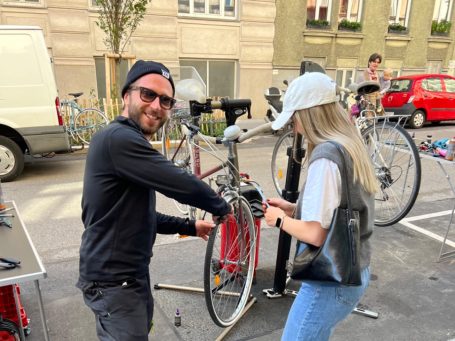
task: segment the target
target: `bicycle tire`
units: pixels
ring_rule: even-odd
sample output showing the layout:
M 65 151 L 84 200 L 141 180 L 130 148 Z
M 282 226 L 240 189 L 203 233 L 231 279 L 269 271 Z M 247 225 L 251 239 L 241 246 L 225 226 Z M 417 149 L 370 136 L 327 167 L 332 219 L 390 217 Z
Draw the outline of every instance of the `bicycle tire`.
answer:
M 288 161 L 288 148 L 293 146 L 294 136 L 293 130 L 289 130 L 283 134 L 277 141 L 272 152 L 271 167 L 272 178 L 274 186 L 279 196 L 283 197 L 283 190 L 285 187 L 287 171 Z M 301 178 L 306 175 L 307 170 L 305 166 L 305 159 L 302 160 L 301 174 Z M 302 148 L 304 148 L 304 140 L 302 137 Z
M 421 180 L 421 164 L 417 148 L 409 133 L 397 123 L 393 123 L 384 121 L 368 126 L 361 131 L 361 134 L 373 163 L 380 188 L 375 197 L 375 225 L 380 226 L 389 226 L 395 224 L 408 214 L 415 202 L 419 192 Z
M 257 242 L 254 221 L 250 206 L 244 197 L 239 197 L 230 202 L 234 209 L 234 214 L 229 216 L 226 222 L 215 227 L 209 238 L 206 251 L 204 267 L 204 291 L 206 304 L 212 320 L 220 327 L 227 327 L 235 323 L 241 316 L 250 296 L 251 285 L 253 281 Z M 252 244 L 250 236 L 254 236 Z
M 74 122 L 74 130 L 77 136 L 84 144 L 89 145 L 92 138 L 95 133 L 100 130 L 104 127 L 109 123 L 108 118 L 100 110 L 92 108 L 88 108 L 83 110 L 76 115 Z
M 191 166 L 191 146 L 188 145 L 184 134 L 181 129 L 180 120 L 169 119 L 162 128 L 162 154 L 175 165 L 180 168 L 185 169 L 188 173 L 192 173 Z M 190 212 L 189 206 L 186 204 L 182 204 L 175 200 L 173 200 L 174 203 L 179 212 L 187 216 Z

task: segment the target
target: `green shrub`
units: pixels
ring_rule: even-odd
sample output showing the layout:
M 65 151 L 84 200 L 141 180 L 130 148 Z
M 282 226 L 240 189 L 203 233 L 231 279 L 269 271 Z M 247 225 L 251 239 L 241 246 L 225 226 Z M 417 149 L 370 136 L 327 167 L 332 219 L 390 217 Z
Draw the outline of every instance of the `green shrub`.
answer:
M 344 19 L 338 23 L 338 29 L 345 29 L 355 31 L 360 31 L 362 27 L 361 23 L 359 22 L 354 21 L 350 21 L 346 19 Z
M 327 28 L 329 26 L 329 22 L 326 20 L 314 19 L 310 19 L 312 20 L 307 20 L 306 24 L 308 28 L 309 27 L 323 28 Z
M 432 22 L 431 33 L 444 33 L 448 34 L 450 30 L 451 26 L 451 22 L 449 21 L 443 20 L 439 22 L 438 21 L 434 21 Z
M 403 32 L 407 30 L 408 29 L 404 26 L 398 23 L 391 23 L 393 24 L 389 24 L 388 29 L 390 33 L 390 31 L 397 32 Z

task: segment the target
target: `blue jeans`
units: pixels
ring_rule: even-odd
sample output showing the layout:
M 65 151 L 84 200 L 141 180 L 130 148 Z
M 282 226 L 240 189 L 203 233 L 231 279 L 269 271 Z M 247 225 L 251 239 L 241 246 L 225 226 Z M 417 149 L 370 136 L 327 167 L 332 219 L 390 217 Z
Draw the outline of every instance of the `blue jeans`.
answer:
M 362 271 L 362 286 L 346 286 L 334 283 L 314 281 L 304 281 L 295 300 L 290 310 L 282 336 L 282 341 L 321 341 L 328 340 L 335 326 L 341 321 L 349 315 L 359 302 L 369 284 L 370 276 L 369 267 Z

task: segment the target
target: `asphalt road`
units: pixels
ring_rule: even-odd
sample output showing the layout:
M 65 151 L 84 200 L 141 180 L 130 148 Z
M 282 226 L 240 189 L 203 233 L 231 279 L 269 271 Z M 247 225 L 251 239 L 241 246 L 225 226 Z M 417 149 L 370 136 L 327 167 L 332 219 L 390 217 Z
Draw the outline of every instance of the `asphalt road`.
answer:
M 333 340 L 455 340 L 455 257 L 442 263 L 435 263 L 441 243 L 422 233 L 400 223 L 388 228 L 376 229 L 374 239 L 373 280 L 363 303 L 369 308 L 380 312 L 380 319 L 374 320 L 353 315 L 336 330 Z M 77 152 L 72 154 L 29 160 L 21 177 L 15 182 L 2 184 L 5 199 L 15 201 L 37 250 L 50 276 L 41 282 L 52 340 L 95 340 L 92 315 L 83 305 L 79 293 L 73 286 L 77 277 L 77 262 L 82 230 L 80 206 L 85 153 Z M 292 299 L 286 298 L 270 307 L 271 301 L 261 297 L 261 289 L 272 286 L 276 253 L 277 235 L 275 230 L 263 225 L 258 274 L 258 283 L 253 290 L 260 302 L 230 334 L 228 340 L 278 340 Z M 213 340 L 222 331 L 211 322 L 201 296 L 164 291 L 155 292 L 157 308 L 163 319 L 163 324 L 171 333 L 167 340 Z M 152 267 L 155 281 L 200 285 L 204 243 L 194 239 L 182 240 L 174 236 L 158 236 Z M 422 187 L 416 204 L 409 217 L 449 210 L 453 208 L 453 195 L 445 178 L 435 162 L 423 160 Z M 270 162 L 273 146 L 277 138 L 273 135 L 265 135 L 239 146 L 241 170 L 246 171 L 262 185 L 266 196 L 276 196 L 270 177 Z M 22 299 L 31 320 L 32 334 L 27 340 L 42 340 L 40 321 L 32 284 L 22 284 Z M 428 230 L 443 237 L 449 217 L 446 213 L 416 220 L 411 224 Z M 414 131 L 416 139 L 425 139 L 430 133 L 434 139 L 455 136 L 455 123 L 427 127 Z M 177 330 L 171 325 L 175 306 L 184 306 L 183 327 Z M 162 213 L 177 214 L 174 207 L 168 198 L 158 197 L 158 208 Z M 262 122 L 240 122 L 244 126 L 252 126 Z M 449 174 L 455 180 L 455 167 L 449 167 Z M 448 239 L 455 240 L 455 229 L 453 227 Z

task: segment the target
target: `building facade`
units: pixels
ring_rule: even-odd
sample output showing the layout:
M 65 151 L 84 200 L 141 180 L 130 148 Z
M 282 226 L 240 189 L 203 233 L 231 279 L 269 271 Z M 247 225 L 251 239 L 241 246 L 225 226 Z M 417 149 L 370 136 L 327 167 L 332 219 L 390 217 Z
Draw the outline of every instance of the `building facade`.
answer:
M 253 115 L 262 116 L 266 105 L 262 92 L 272 82 L 272 67 L 275 12 L 275 0 L 175 0 L 153 0 L 148 5 L 145 17 L 131 38 L 123 54 L 132 59 L 158 60 L 168 66 L 175 78 L 179 78 L 179 66 L 194 66 L 207 84 L 207 96 L 228 96 L 232 98 L 251 98 Z M 53 60 L 55 74 L 60 96 L 64 97 L 70 92 L 84 91 L 84 95 L 104 97 L 106 93 L 106 61 L 105 56 L 109 53 L 103 42 L 104 34 L 97 26 L 98 11 L 94 0 L 0 0 L 0 25 L 30 25 L 43 27 L 50 56 Z M 121 66 L 123 77 L 128 69 L 128 63 Z
M 454 39 L 455 34 L 453 6 L 453 0 L 385 0 L 381 1 L 361 0 L 309 0 L 299 1 L 277 0 L 276 5 L 277 14 L 275 24 L 273 83 L 279 87 L 283 79 L 292 79 L 298 75 L 301 61 L 308 60 L 318 63 L 324 67 L 329 75 L 336 79 L 339 85 L 346 86 L 352 81 L 356 81 L 360 72 L 367 67 L 369 55 L 376 52 L 381 54 L 383 58 L 380 69 L 391 68 L 396 76 L 417 73 L 454 73 Z

